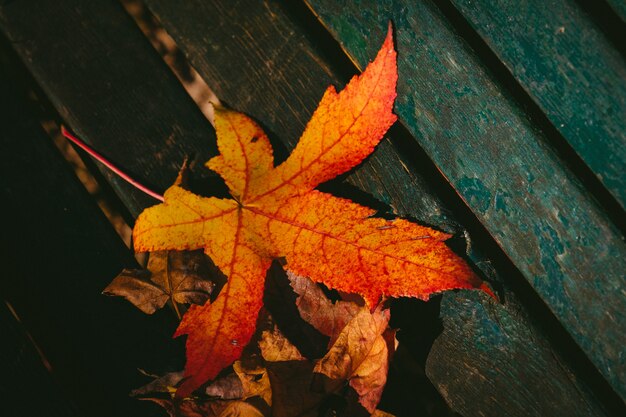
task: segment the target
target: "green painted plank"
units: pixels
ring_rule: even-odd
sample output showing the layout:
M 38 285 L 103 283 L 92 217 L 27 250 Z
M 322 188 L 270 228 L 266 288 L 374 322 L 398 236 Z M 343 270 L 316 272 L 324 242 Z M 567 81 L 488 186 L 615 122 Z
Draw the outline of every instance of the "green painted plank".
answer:
M 477 2 L 468 0 L 452 0 L 453 3 L 501 60 L 525 90 L 540 107 L 554 125 L 605 186 L 624 207 L 626 203 L 626 99 L 626 62 L 595 24 L 588 17 L 577 3 L 565 0 L 530 0 L 526 2 L 491 0 Z
M 626 398 L 626 345 L 625 341 L 626 305 L 624 272 L 626 265 L 626 249 L 621 234 L 547 143 L 547 139 L 501 85 L 495 82 L 483 64 L 432 3 L 395 1 L 377 4 L 373 1 L 354 2 L 319 0 L 307 1 L 324 24 L 328 26 L 355 61 L 362 66 L 373 56 L 390 20 L 394 21 L 399 58 L 399 95 L 396 105 L 397 114 L 446 177 L 587 355 L 622 398 Z
M 324 33 L 311 33 L 311 23 L 297 11 L 279 2 L 245 1 L 234 7 L 227 0 L 189 1 L 182 5 L 163 0 L 146 0 L 147 4 L 198 71 L 220 97 L 230 105 L 255 117 L 289 150 L 293 147 L 327 85 L 343 85 L 350 73 L 330 58 L 329 46 L 323 42 Z M 507 305 L 497 305 L 485 297 L 463 293 L 444 296 L 442 314 L 447 324 L 446 331 L 433 351 L 436 356 L 449 359 L 435 361 L 442 381 L 450 386 L 449 395 L 460 395 L 474 389 L 471 397 L 474 405 L 488 415 L 500 415 L 505 406 L 509 415 L 554 415 L 560 412 L 572 415 L 602 414 L 600 407 L 573 370 L 550 345 L 547 335 L 528 317 L 516 296 L 506 289 Z M 348 182 L 393 207 L 398 214 L 423 220 L 457 234 L 463 231 L 458 222 L 445 208 L 438 194 L 427 184 L 434 179 L 416 166 L 412 158 L 404 159 L 395 146 L 408 138 L 390 134 L 369 159 L 346 178 Z M 444 373 L 452 370 L 449 365 L 451 356 L 458 362 L 468 364 L 456 369 L 461 381 L 471 381 L 471 387 L 460 384 L 452 387 Z M 474 244 L 470 256 L 477 265 L 487 267 L 490 263 Z M 480 347 L 467 341 L 475 342 L 482 338 L 501 341 L 498 345 Z M 472 316 L 473 312 L 480 312 L 472 326 L 454 319 L 458 316 Z M 537 343 L 519 343 L 526 338 L 534 339 Z M 518 378 L 521 368 L 527 377 Z M 522 369 L 514 358 L 524 362 Z M 488 373 L 489 379 L 477 378 Z

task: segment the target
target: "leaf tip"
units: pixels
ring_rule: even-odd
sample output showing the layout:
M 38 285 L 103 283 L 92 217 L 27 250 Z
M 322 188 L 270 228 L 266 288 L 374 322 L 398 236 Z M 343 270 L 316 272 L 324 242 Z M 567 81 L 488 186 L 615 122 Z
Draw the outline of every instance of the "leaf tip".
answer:
M 393 23 L 390 19 L 388 22 L 388 26 L 387 33 L 384 43 L 384 45 L 389 46 L 389 45 L 393 46 L 393 29 L 394 31 Z
M 497 302 L 499 302 L 499 299 L 494 292 L 490 285 L 483 281 L 478 288 L 478 289 L 483 291 L 486 293 Z

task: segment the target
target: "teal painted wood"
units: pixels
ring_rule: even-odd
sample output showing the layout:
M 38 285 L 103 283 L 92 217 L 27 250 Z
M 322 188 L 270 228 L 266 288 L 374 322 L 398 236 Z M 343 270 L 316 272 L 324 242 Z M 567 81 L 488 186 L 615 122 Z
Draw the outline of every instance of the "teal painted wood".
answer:
M 189 1 L 182 5 L 163 0 L 147 0 L 146 3 L 191 62 L 220 98 L 236 109 L 254 116 L 281 142 L 289 149 L 293 147 L 327 85 L 331 83 L 342 86 L 346 78 L 318 45 L 319 37 L 306 37 L 308 27 L 299 22 L 280 2 L 244 1 L 234 8 L 227 0 Z M 506 289 L 507 305 L 494 304 L 489 298 L 463 293 L 444 296 L 442 315 L 447 324 L 446 332 L 432 352 L 440 359 L 431 367 L 450 395 L 462 396 L 470 392 L 474 407 L 489 415 L 500 415 L 505 408 L 510 416 L 553 415 L 559 412 L 571 415 L 603 414 L 600 407 L 574 372 L 547 341 L 548 336 L 532 322 L 514 294 Z M 428 185 L 428 180 L 415 172 L 415 164 L 405 161 L 395 148 L 401 138 L 390 135 L 364 164 L 346 177 L 347 181 L 392 206 L 397 214 L 423 220 L 454 233 L 462 233 L 462 228 L 445 208 L 435 192 Z M 489 264 L 475 243 L 469 257 L 478 265 L 486 269 Z M 461 315 L 477 317 L 472 326 L 453 318 Z M 500 341 L 495 345 L 466 343 L 479 338 Z M 457 372 L 459 383 L 455 385 L 443 374 Z M 534 343 L 520 343 L 527 338 L 538 341 Z M 520 379 L 521 368 L 526 376 Z M 468 364 L 457 368 L 456 363 Z
M 484 295 L 477 293 L 451 295 L 443 298 L 441 308 L 444 331 L 435 341 L 426 363 L 426 373 L 435 383 L 447 402 L 453 406 L 455 411 L 464 416 L 553 416 L 584 415 L 592 405 L 587 397 L 576 395 L 571 398 L 571 388 L 557 382 L 535 385 L 536 381 L 548 380 L 555 376 L 563 380 L 564 368 L 560 358 L 556 357 L 551 361 L 545 361 L 544 367 L 537 367 L 536 351 L 549 351 L 546 339 L 537 338 L 532 328 L 527 326 L 526 321 L 531 319 L 516 311 L 515 300 L 508 300 L 506 308 L 493 308 L 490 304 L 480 300 Z M 452 333 L 459 328 L 464 329 L 464 337 L 460 338 Z M 579 380 L 573 378 L 575 385 L 585 385 Z M 510 386 L 504 386 L 500 381 L 510 381 Z M 570 398 L 576 403 L 570 404 Z M 614 410 L 616 416 L 621 414 Z
M 618 14 L 623 21 L 626 21 L 626 1 L 622 0 L 607 0 L 612 9 Z
M 626 204 L 626 107 L 626 62 L 599 29 L 586 15 L 576 2 L 565 0 L 552 0 L 508 1 L 490 0 L 484 1 L 452 0 L 452 2 L 500 59 L 594 173 L 624 208 Z
M 351 2 L 320 0 L 308 0 L 310 6 L 361 67 L 374 55 L 390 19 L 394 22 L 399 56 L 399 96 L 396 103 L 397 114 L 484 225 L 604 376 L 624 399 L 626 395 L 626 349 L 624 325 L 626 312 L 625 285 L 626 249 L 621 234 L 547 143 L 547 139 L 510 97 L 503 87 L 494 82 L 482 63 L 454 30 L 434 5 L 428 2 L 407 3 L 402 1 L 379 3 L 372 1 Z

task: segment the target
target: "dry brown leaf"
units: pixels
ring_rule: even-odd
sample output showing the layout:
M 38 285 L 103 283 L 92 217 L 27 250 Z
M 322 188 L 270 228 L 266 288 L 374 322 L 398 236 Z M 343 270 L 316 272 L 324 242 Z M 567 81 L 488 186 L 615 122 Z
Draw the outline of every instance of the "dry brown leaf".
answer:
M 338 301 L 334 303 L 328 299 L 320 287 L 309 278 L 300 276 L 288 271 L 287 275 L 290 281 L 292 287 L 298 296 L 296 301 L 301 317 L 323 334 L 330 337 L 329 347 L 333 345 L 336 339 L 347 323 L 355 317 L 361 308 L 356 303 L 345 301 Z
M 290 361 L 296 361 L 305 359 L 300 352 L 279 330 L 276 326 L 271 330 L 263 330 L 261 338 L 259 342 L 259 348 L 264 359 L 269 362 Z
M 157 393 L 173 393 L 176 389 L 176 385 L 183 379 L 183 371 L 173 372 L 167 373 L 160 377 L 156 377 L 153 381 L 141 387 L 131 391 L 130 396 L 135 397 L 140 397 L 146 395 L 153 395 Z
M 241 399 L 244 394 L 243 386 L 239 378 L 236 374 L 232 373 L 217 379 L 214 382 L 207 386 L 205 393 L 209 396 L 226 400 L 233 399 Z
M 246 399 L 257 396 L 264 400 L 267 405 L 272 406 L 272 391 L 268 374 L 266 369 L 260 364 L 246 364 L 242 361 L 237 361 L 232 365 L 243 386 L 243 399 Z
M 148 264 L 148 270 L 133 270 L 125 269 L 102 292 L 107 295 L 122 296 L 145 313 L 150 314 L 163 307 L 169 300 L 182 304 L 204 304 L 208 299 L 215 285 L 209 278 L 212 276 L 208 258 L 200 251 L 160 251 L 151 253 Z
M 250 404 L 242 401 L 237 401 L 229 404 L 221 413 L 218 417 L 263 417 L 263 414 L 256 408 Z
M 359 401 L 370 413 L 374 412 L 382 394 L 386 382 L 388 367 L 388 349 L 387 342 L 383 336 L 389 320 L 389 310 L 376 309 L 372 314 L 366 308 L 362 308 L 359 312 L 345 327 L 325 357 L 316 364 L 314 371 L 325 375 L 334 380 L 348 380 L 359 396 Z
M 308 360 L 301 360 L 299 361 L 271 362 L 267 364 L 267 369 L 271 384 L 273 400 L 272 413 L 272 417 L 314 417 L 319 415 L 319 406 L 327 396 L 327 393 L 314 392 L 311 389 L 314 365 Z
M 141 400 L 151 401 L 164 408 L 170 417 L 261 417 L 262 415 L 255 407 L 240 400 L 243 394 L 243 388 L 236 374 L 231 374 L 217 380 L 207 388 L 207 394 L 216 398 L 202 398 L 198 397 L 181 400 L 174 398 L 176 387 L 183 378 L 183 371 L 168 373 L 155 379 L 144 386 L 132 391 L 130 395 Z

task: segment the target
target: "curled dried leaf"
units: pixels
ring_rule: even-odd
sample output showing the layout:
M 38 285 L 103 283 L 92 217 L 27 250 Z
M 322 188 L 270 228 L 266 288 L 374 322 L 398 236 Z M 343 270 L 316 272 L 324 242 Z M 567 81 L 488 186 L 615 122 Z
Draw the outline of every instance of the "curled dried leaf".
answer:
M 245 364 L 241 361 L 237 361 L 232 365 L 243 386 L 243 399 L 246 399 L 258 396 L 270 406 L 272 405 L 272 392 L 269 377 L 267 373 L 267 369 L 260 364 L 247 363 Z
M 237 375 L 232 373 L 217 379 L 206 387 L 205 393 L 209 396 L 226 400 L 233 399 L 241 399 L 244 395 L 244 390 L 241 381 Z
M 262 357 L 268 362 L 291 361 L 303 360 L 304 358 L 299 351 L 279 330 L 276 326 L 271 330 L 265 330 L 262 332 L 261 339 L 259 342 L 259 347 L 261 350 Z
M 151 253 L 148 263 L 147 270 L 124 270 L 102 292 L 107 295 L 120 296 L 125 298 L 145 313 L 150 314 L 161 308 L 168 302 L 183 304 L 203 304 L 208 300 L 215 285 L 211 278 L 213 276 L 207 257 L 200 251 L 159 251 Z
M 359 396 L 359 401 L 370 413 L 374 412 L 380 400 L 386 382 L 388 367 L 389 354 L 387 342 L 382 334 L 386 331 L 389 318 L 389 310 L 378 309 L 372 313 L 364 307 L 346 326 L 342 331 L 326 356 L 316 364 L 314 371 L 325 375 L 334 380 L 348 380 Z
M 130 395 L 139 399 L 153 402 L 163 407 L 170 417 L 229 417 L 240 416 L 259 417 L 263 415 L 252 405 L 239 400 L 243 393 L 241 383 L 236 375 L 232 374 L 218 380 L 207 388 L 207 392 L 211 392 L 219 395 L 213 395 L 214 399 L 201 396 L 182 400 L 175 398 L 176 388 L 183 378 L 183 371 L 168 373 L 155 379 L 144 386 L 133 390 Z
M 298 296 L 296 303 L 301 316 L 306 321 L 323 334 L 330 337 L 329 347 L 333 345 L 337 337 L 349 321 L 353 319 L 360 309 L 358 305 L 352 302 L 342 301 L 338 301 L 334 303 L 328 299 L 320 287 L 314 282 L 307 277 L 303 277 L 288 271 L 287 275 L 290 281 L 292 287 Z

